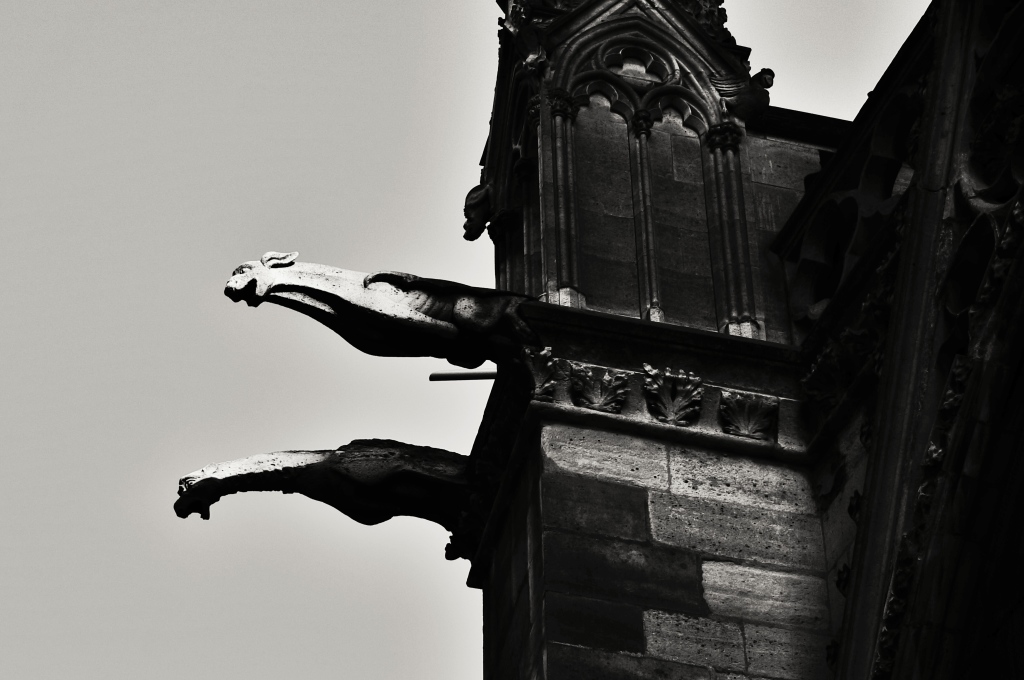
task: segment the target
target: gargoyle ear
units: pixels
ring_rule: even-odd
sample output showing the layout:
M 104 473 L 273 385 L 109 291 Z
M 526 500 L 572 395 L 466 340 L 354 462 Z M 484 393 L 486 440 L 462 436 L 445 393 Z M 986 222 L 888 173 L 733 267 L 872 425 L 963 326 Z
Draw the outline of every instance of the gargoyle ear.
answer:
M 271 251 L 264 254 L 260 261 L 261 263 L 269 268 L 280 268 L 289 266 L 294 263 L 298 256 L 298 252 L 284 253 Z

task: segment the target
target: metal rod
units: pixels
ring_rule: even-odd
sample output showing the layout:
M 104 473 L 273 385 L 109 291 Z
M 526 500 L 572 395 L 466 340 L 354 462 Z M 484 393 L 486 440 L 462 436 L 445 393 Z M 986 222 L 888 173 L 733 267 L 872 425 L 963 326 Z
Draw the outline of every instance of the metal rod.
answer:
M 495 379 L 497 376 L 497 371 L 460 371 L 456 372 L 437 372 L 429 374 L 429 381 L 448 381 L 471 380 L 482 380 Z

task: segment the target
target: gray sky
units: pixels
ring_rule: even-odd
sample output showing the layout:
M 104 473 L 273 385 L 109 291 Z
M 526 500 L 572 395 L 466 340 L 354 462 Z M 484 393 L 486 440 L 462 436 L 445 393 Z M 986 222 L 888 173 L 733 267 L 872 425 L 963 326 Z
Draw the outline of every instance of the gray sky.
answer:
M 0 323 L 0 675 L 21 679 L 339 678 L 476 680 L 481 677 L 480 595 L 464 586 L 469 563 L 444 561 L 445 531 L 423 521 L 402 518 L 365 528 L 324 505 L 296 496 L 253 494 L 229 497 L 213 507 L 211 521 L 177 519 L 171 509 L 178 477 L 207 463 L 280 449 L 333 447 L 359 437 L 386 437 L 468 453 L 489 386 L 427 382 L 427 373 L 451 367 L 441 361 L 366 357 L 308 318 L 280 308 L 233 305 L 220 292 L 233 267 L 268 250 L 299 251 L 301 259 L 368 271 L 390 269 L 493 286 L 491 247 L 461 240 L 462 198 L 476 182 L 493 90 L 498 9 L 491 0 L 305 2 L 298 0 L 0 0 L 0 242 L 4 247 Z M 851 119 L 924 9 L 923 0 L 728 0 L 729 26 L 740 43 L 753 48 L 752 65 L 776 70 L 773 104 Z

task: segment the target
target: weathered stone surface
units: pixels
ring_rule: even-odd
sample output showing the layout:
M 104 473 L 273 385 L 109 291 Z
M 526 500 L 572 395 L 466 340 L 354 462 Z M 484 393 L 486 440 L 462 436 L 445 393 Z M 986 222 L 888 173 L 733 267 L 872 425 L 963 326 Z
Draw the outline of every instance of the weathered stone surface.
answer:
M 657 541 L 689 549 L 709 555 L 819 571 L 825 571 L 820 522 L 813 516 L 776 511 L 724 502 L 652 492 L 650 499 L 650 513 L 652 537 Z
M 830 569 L 826 582 L 828 590 L 830 618 L 830 629 L 833 635 L 838 635 L 842 628 L 842 624 L 846 603 L 846 596 L 839 589 L 837 582 L 839 579 L 840 570 L 845 566 L 849 566 L 846 563 L 849 558 L 850 550 L 841 555 L 836 564 Z
M 592 649 L 564 645 L 555 643 L 547 645 L 547 677 L 565 680 L 717 680 L 714 671 L 708 668 L 651 658 L 610 653 Z
M 623 481 L 651 489 L 668 490 L 668 455 L 664 444 L 623 434 L 603 432 L 558 424 L 544 426 L 541 436 L 542 449 L 546 456 L 545 469 L 549 471 L 562 470 L 612 480 Z
M 827 637 L 802 631 L 751 625 L 745 625 L 744 629 L 749 673 L 788 680 L 821 680 L 829 676 L 825 661 L 825 653 L 828 642 Z
M 647 516 L 647 490 L 632 486 L 604 481 L 578 475 L 547 473 L 542 478 L 542 522 L 547 526 L 578 532 L 635 540 L 645 540 L 649 538 Z
M 718 670 L 745 671 L 743 637 L 738 624 L 652 610 L 644 613 L 644 624 L 647 641 L 647 654 L 651 656 L 701 666 L 711 666 Z
M 815 510 L 812 487 L 804 473 L 767 461 L 729 456 L 685 447 L 671 447 L 669 451 L 669 467 L 671 474 L 671 493 L 698 499 L 726 501 L 735 504 L 788 512 L 813 514 Z
M 533 335 L 517 315 L 517 307 L 527 298 L 519 294 L 476 288 L 453 282 L 428 279 L 397 272 L 364 273 L 319 264 L 296 262 L 298 253 L 267 252 L 259 261 L 245 262 L 235 269 L 225 288 L 225 295 L 237 302 L 243 300 L 252 307 L 268 301 L 298 311 L 327 326 L 359 350 L 378 356 L 431 356 L 446 359 L 455 365 L 473 368 L 488 360 L 501 361 L 516 358 L 523 343 L 534 340 Z
M 848 473 L 842 487 L 823 514 L 822 518 L 823 532 L 829 569 L 835 567 L 839 558 L 853 543 L 856 537 L 857 525 L 849 513 L 850 499 L 854 493 L 860 491 L 863 487 L 867 461 L 862 459 L 856 469 Z
M 753 182 L 804 192 L 804 177 L 821 170 L 820 154 L 816 148 L 800 144 L 754 136 L 749 136 L 745 146 L 747 167 Z
M 334 507 L 360 523 L 374 525 L 397 515 L 421 517 L 440 524 L 451 531 L 456 529 L 463 502 L 468 495 L 466 468 L 469 458 L 449 451 L 388 440 L 355 440 L 335 450 L 285 451 L 257 455 L 204 467 L 181 478 L 174 510 L 179 517 L 186 518 L 195 513 L 209 520 L 210 506 L 224 496 L 245 491 L 278 491 L 301 494 Z
M 712 614 L 758 622 L 787 624 L 821 631 L 827 627 L 829 614 L 825 582 L 822 578 L 804 575 L 775 572 L 726 562 L 705 561 L 702 566 L 704 595 Z
M 643 606 L 701 614 L 708 611 L 702 598 L 698 557 L 686 551 L 652 545 L 549 531 L 543 537 L 545 587 L 549 590 L 620 601 Z
M 572 644 L 612 651 L 642 653 L 645 645 L 642 610 L 636 606 L 603 600 L 568 595 L 549 591 L 544 598 L 545 637 L 548 641 Z

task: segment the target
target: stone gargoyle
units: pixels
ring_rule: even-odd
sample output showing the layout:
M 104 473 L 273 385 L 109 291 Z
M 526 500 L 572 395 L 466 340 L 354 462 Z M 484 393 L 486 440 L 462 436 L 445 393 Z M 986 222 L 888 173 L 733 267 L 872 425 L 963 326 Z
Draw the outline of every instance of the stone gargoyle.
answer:
M 268 252 L 258 261 L 245 262 L 236 269 L 226 285 L 225 294 L 234 301 L 246 301 L 251 307 L 270 302 L 301 312 L 332 329 L 360 351 L 377 356 L 427 356 L 443 358 L 460 367 L 475 368 L 487 360 L 499 362 L 516 358 L 524 343 L 530 344 L 534 335 L 517 314 L 518 305 L 529 298 L 517 294 L 394 272 L 367 274 L 319 264 L 296 262 L 297 253 Z
M 229 298 L 255 306 L 267 301 L 301 312 L 329 327 L 359 350 L 377 356 L 433 356 L 470 369 L 489 359 L 498 363 L 518 360 L 524 345 L 534 340 L 533 333 L 517 314 L 518 305 L 530 298 L 521 295 L 397 273 L 366 274 L 318 264 L 296 262 L 297 253 L 267 253 L 258 261 L 244 262 L 233 273 L 224 290 Z M 183 519 L 195 513 L 208 520 L 211 505 L 227 494 L 250 491 L 277 491 L 300 494 L 328 504 L 362 524 L 377 524 L 398 515 L 419 517 L 439 524 L 454 534 L 445 554 L 450 559 L 472 556 L 473 544 L 466 535 L 467 507 L 473 503 L 469 457 L 438 449 L 387 440 L 357 440 L 336 450 L 276 452 L 207 466 L 180 479 L 174 510 Z
M 174 510 L 183 519 L 196 512 L 204 519 L 209 519 L 211 505 L 227 494 L 251 491 L 275 491 L 301 494 L 332 506 L 361 524 L 374 525 L 399 515 L 418 517 L 437 523 L 452 532 L 457 531 L 469 494 L 467 466 L 469 458 L 449 451 L 388 440 L 356 440 L 335 450 L 287 451 L 256 455 L 232 461 L 208 465 L 181 478 Z

